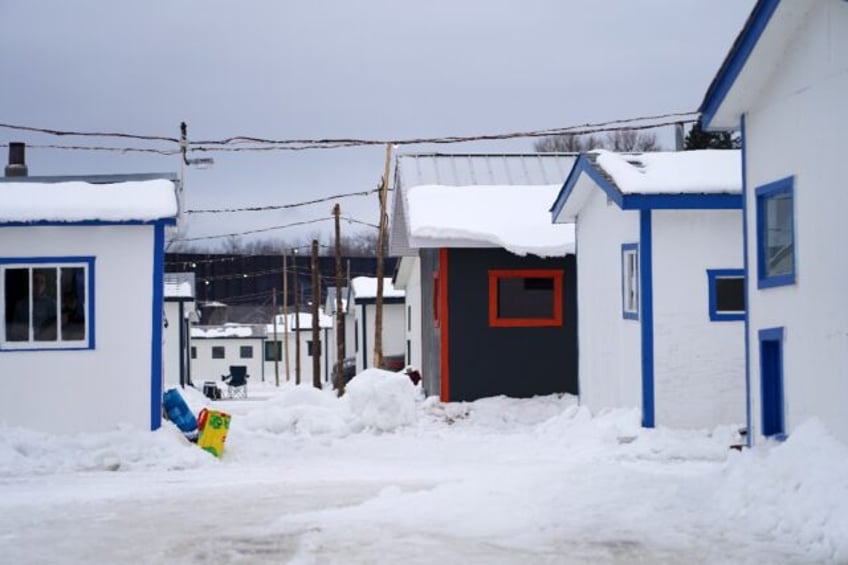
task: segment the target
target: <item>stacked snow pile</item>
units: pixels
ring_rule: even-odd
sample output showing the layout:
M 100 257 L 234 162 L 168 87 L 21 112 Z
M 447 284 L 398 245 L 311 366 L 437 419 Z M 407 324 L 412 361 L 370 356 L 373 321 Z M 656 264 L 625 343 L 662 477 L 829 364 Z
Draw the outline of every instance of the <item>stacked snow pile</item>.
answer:
M 347 384 L 345 395 L 351 412 L 359 429 L 373 429 L 381 431 L 392 431 L 416 422 L 416 400 L 419 396 L 419 388 L 412 384 L 409 378 L 402 374 L 376 369 L 368 369 L 358 375 Z
M 295 385 L 285 383 L 277 396 L 264 402 L 261 408 L 254 410 L 232 422 L 231 433 L 237 435 L 243 431 L 276 434 L 290 433 L 302 435 L 320 435 L 327 434 L 339 436 L 346 434 L 349 427 L 350 416 L 344 405 L 335 397 L 335 391 L 316 389 L 310 384 Z

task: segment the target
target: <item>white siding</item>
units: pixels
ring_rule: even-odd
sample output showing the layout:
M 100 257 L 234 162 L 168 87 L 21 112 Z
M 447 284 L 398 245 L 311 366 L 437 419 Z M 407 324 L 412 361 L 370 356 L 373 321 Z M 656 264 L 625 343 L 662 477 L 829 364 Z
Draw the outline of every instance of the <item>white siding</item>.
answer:
M 655 422 L 657 426 L 693 428 L 710 428 L 720 424 L 745 424 L 744 321 L 711 321 L 709 314 L 709 289 L 706 269 L 739 269 L 743 268 L 742 249 L 742 213 L 736 210 L 698 211 L 668 211 L 654 210 L 652 214 L 653 265 Z
M 845 109 L 848 92 L 848 11 L 844 2 L 819 3 L 797 33 L 780 66 L 757 103 L 746 116 L 748 259 L 750 267 L 750 360 L 752 424 L 756 438 L 761 432 L 761 417 L 758 330 L 784 326 L 784 387 L 787 433 L 809 417 L 819 417 L 838 438 L 848 442 L 848 413 L 843 406 L 848 394 L 848 295 L 845 291 L 848 268 L 841 238 L 848 201 L 845 170 L 845 133 L 848 129 L 848 113 Z M 755 187 L 792 175 L 795 179 L 795 221 L 796 285 L 757 291 Z
M 376 304 L 358 304 L 354 307 L 355 317 L 353 322 L 348 318 L 348 323 L 356 323 L 358 330 L 359 347 L 356 353 L 356 360 L 357 373 L 362 371 L 366 368 L 373 367 L 375 336 L 375 324 L 374 326 Z M 383 303 L 383 355 L 401 354 L 405 352 L 405 303 Z M 363 346 L 363 316 L 365 323 L 367 335 Z M 353 327 L 348 329 L 349 334 L 353 334 Z M 349 357 L 354 355 L 348 352 Z
M 94 256 L 95 284 L 94 293 L 96 349 L 81 351 L 0 352 L 4 385 L 0 400 L 0 422 L 46 431 L 71 433 L 110 430 L 123 422 L 141 429 L 151 429 L 151 377 L 153 226 L 71 226 L 65 227 L 3 227 L 0 242 L 0 257 Z
M 407 364 L 420 370 L 422 366 L 422 299 L 420 258 L 412 259 L 413 263 L 412 272 L 409 278 L 405 291 L 406 312 L 405 317 L 405 338 L 408 342 L 408 346 L 404 344 L 405 352 L 408 348 Z
M 245 365 L 250 376 L 248 383 L 254 383 L 263 381 L 263 364 L 262 360 L 264 355 L 263 339 L 255 337 L 251 338 L 210 338 L 192 337 L 192 345 L 196 351 L 196 358 L 192 359 L 192 381 L 196 387 L 201 388 L 205 381 L 213 381 L 221 385 L 221 377 L 229 373 L 229 366 L 234 365 Z M 249 346 L 253 348 L 253 358 L 244 359 L 240 357 L 240 346 Z M 212 347 L 224 347 L 225 359 L 212 359 Z
M 641 407 L 641 342 L 639 321 L 623 319 L 622 312 L 621 244 L 638 242 L 639 220 L 637 212 L 623 212 L 614 203 L 608 203 L 604 193 L 594 189 L 577 221 L 577 236 L 579 384 L 580 401 L 594 411 L 607 407 Z
M 312 329 L 295 332 L 290 329 L 288 337 L 289 372 L 288 377 L 289 382 L 297 382 L 297 355 L 296 334 L 299 333 L 300 347 L 300 383 L 312 383 L 312 357 L 308 355 L 308 342 L 312 341 Z M 321 328 L 319 338 L 321 350 L 320 371 L 321 383 L 326 382 L 327 378 L 326 369 L 332 370 L 332 363 L 328 366 L 323 356 L 327 349 L 325 330 Z M 264 361 L 265 381 L 276 383 L 275 361 Z M 285 350 L 283 347 L 283 356 L 278 363 L 279 379 L 282 384 L 287 381 L 286 369 Z M 281 327 L 278 331 L 278 341 L 283 342 L 285 337 Z M 273 335 L 267 335 L 267 341 L 273 342 Z M 331 348 L 335 354 L 335 343 L 333 342 Z M 264 359 L 264 350 L 261 358 Z

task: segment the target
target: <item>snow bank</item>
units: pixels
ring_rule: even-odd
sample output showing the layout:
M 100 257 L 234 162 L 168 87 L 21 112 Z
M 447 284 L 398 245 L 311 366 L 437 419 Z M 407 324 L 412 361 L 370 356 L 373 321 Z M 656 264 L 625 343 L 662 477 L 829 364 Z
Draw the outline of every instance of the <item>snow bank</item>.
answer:
M 52 435 L 19 428 L 7 427 L 0 428 L 0 476 L 16 476 L 30 474 L 45 474 L 63 472 L 94 471 L 131 471 L 148 469 L 179 470 L 214 464 L 214 459 L 186 440 L 176 427 L 167 422 L 156 432 L 127 427 L 112 432 L 71 436 Z
M 834 562 L 848 563 L 848 447 L 834 439 L 819 420 L 810 420 L 796 428 L 786 442 L 767 444 L 732 456 L 724 472 L 716 498 L 717 502 L 730 519 L 744 522 L 755 536 L 778 536 L 818 554 L 829 555 Z
M 367 369 L 349 382 L 345 389 L 345 398 L 360 428 L 384 431 L 391 431 L 414 423 L 416 419 L 416 400 L 419 396 L 419 390 L 406 375 L 377 369 Z
M 265 402 L 263 407 L 244 416 L 234 419 L 231 428 L 231 435 L 235 434 L 236 441 L 249 440 L 249 432 L 261 432 L 275 434 L 290 433 L 304 435 L 317 435 L 328 434 L 341 436 L 348 433 L 350 416 L 344 405 L 335 396 L 335 391 L 317 389 L 310 385 L 301 385 L 285 384 L 278 396 Z M 245 432 L 244 438 L 240 432 Z

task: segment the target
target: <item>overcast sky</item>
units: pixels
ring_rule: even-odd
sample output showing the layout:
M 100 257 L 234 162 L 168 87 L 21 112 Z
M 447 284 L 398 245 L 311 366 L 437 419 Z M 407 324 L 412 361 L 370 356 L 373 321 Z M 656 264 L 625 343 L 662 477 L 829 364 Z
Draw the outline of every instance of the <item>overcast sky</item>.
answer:
M 278 139 L 340 137 L 393 139 L 535 130 L 632 117 L 695 110 L 754 4 L 754 0 L 432 0 L 412 2 L 380 0 L 282 1 L 146 0 L 142 2 L 0 0 L 0 55 L 3 77 L 0 93 L 0 122 L 67 130 L 116 131 L 178 137 L 180 121 L 187 121 L 191 140 L 246 135 Z M 376 187 L 383 172 L 384 147 L 296 152 L 216 153 L 212 168 L 186 171 L 187 209 L 283 204 Z M 179 157 L 30 149 L 26 153 L 31 175 L 179 171 Z M 329 216 L 332 202 L 286 211 L 188 217 L 187 238 L 248 230 Z M 0 142 L 127 145 L 119 140 L 54 137 L 0 129 Z M 377 223 L 377 200 L 374 196 L 340 200 L 343 212 L 359 220 Z M 532 139 L 440 147 L 440 151 L 530 151 Z M 262 238 L 304 239 L 316 232 L 330 234 L 331 221 L 304 228 L 268 232 Z M 408 146 L 402 152 L 431 151 L 434 147 Z M 659 138 L 668 149 L 674 138 L 662 131 Z

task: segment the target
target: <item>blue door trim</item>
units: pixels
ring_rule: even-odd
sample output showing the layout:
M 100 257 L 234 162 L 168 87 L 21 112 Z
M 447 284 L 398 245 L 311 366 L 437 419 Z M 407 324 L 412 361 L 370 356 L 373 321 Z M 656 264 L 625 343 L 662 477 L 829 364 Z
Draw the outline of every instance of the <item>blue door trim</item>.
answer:
M 151 376 L 150 421 L 151 430 L 157 430 L 161 425 L 162 416 L 163 374 L 162 358 L 163 352 L 163 341 L 164 277 L 164 261 L 165 257 L 164 242 L 165 222 L 157 222 L 154 226 L 152 283 L 153 287 L 152 298 L 151 364 L 150 371 Z
M 641 299 L 641 326 L 642 360 L 642 426 L 648 428 L 653 428 L 655 424 L 654 387 L 653 303 L 652 288 L 652 221 L 651 210 L 640 210 L 640 219 L 639 272 Z
M 758 333 L 759 343 L 761 410 L 762 416 L 762 435 L 780 440 L 785 439 L 785 414 L 784 407 L 785 399 L 784 392 L 783 349 L 784 327 L 761 329 Z M 768 359 L 766 358 L 774 353 L 775 358 Z M 767 372 L 775 372 L 766 376 Z

